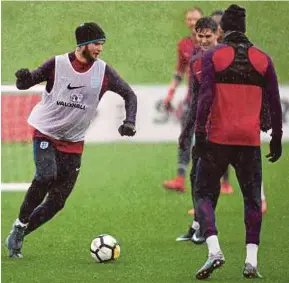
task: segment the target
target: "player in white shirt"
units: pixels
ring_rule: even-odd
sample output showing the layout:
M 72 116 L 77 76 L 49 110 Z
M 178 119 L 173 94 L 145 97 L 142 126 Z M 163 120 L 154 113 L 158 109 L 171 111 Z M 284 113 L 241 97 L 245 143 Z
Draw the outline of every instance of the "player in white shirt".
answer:
M 114 69 L 98 58 L 103 49 L 106 38 L 104 31 L 95 23 L 84 23 L 76 28 L 75 34 L 77 43 L 76 51 L 53 57 L 35 70 L 21 69 L 16 72 L 17 79 L 16 84 L 19 89 L 27 89 L 46 80 L 46 87 L 41 100 L 33 109 L 28 119 L 28 123 L 35 129 L 33 137 L 33 145 L 36 173 L 22 203 L 18 217 L 14 223 L 12 229 L 5 242 L 10 257 L 19 258 L 23 257 L 21 250 L 25 236 L 32 232 L 55 216 L 64 206 L 67 199 L 74 187 L 79 173 L 86 131 L 95 116 L 97 107 L 104 93 L 108 90 L 118 93 L 125 100 L 126 118 L 118 130 L 121 136 L 135 136 L 135 123 L 137 108 L 137 99 L 135 94 L 129 86 L 117 73 Z

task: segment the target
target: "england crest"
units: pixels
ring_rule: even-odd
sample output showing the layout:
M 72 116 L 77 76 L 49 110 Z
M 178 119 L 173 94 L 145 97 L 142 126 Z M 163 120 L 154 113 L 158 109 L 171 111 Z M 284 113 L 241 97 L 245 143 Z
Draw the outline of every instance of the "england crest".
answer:
M 91 79 L 91 87 L 94 88 L 98 88 L 100 84 L 100 80 L 98 76 L 93 76 Z
M 46 141 L 42 141 L 40 144 L 40 148 L 43 149 L 44 149 L 48 148 L 49 144 L 50 143 Z

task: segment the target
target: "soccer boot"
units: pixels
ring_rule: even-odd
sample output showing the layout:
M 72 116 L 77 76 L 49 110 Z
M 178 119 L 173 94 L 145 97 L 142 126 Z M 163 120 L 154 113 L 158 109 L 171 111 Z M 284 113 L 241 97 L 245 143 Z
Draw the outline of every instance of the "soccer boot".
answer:
M 6 247 L 9 251 L 9 257 L 14 258 L 22 258 L 23 256 L 21 252 L 21 249 L 23 244 L 25 233 L 26 226 L 16 225 L 14 223 L 12 229 L 10 232 L 8 236 L 5 241 L 5 245 Z
M 243 271 L 243 275 L 244 277 L 249 279 L 258 278 L 262 278 L 261 274 L 258 271 L 256 267 L 254 267 L 249 263 L 245 263 L 244 269 Z
M 265 199 L 263 199 L 262 202 L 262 214 L 265 214 L 267 211 L 267 204 Z
M 201 244 L 205 243 L 206 239 L 202 236 L 200 229 L 196 230 L 191 239 L 192 242 L 196 244 Z
M 225 263 L 225 259 L 223 254 L 221 251 L 214 255 L 210 253 L 206 262 L 201 269 L 197 272 L 196 277 L 197 279 L 202 280 L 207 279 L 210 277 L 214 270 L 219 268 Z
M 232 194 L 234 191 L 232 187 L 228 181 L 221 181 L 221 193 L 224 194 Z
M 177 177 L 171 180 L 165 181 L 163 183 L 163 187 L 167 188 L 165 189 L 174 190 L 180 192 L 185 192 L 185 177 L 183 176 L 177 176 Z
M 191 227 L 189 227 L 189 229 L 187 233 L 178 237 L 177 239 L 176 237 L 176 241 L 186 241 L 191 240 L 196 230 Z

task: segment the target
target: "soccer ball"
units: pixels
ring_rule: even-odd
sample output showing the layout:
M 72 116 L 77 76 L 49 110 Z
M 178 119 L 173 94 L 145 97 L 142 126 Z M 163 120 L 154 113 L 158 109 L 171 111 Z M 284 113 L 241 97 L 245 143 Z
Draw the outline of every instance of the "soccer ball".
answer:
M 120 255 L 120 246 L 116 239 L 110 235 L 106 234 L 102 234 L 102 235 L 97 236 L 91 243 L 90 251 L 91 255 L 95 260 L 96 262 L 101 263 L 112 261 L 117 259 Z

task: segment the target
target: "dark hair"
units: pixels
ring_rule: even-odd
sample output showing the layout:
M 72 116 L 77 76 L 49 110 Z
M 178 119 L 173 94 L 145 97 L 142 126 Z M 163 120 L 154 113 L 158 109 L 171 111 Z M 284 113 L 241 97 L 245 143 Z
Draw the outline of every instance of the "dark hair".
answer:
M 209 29 L 213 31 L 212 32 L 216 33 L 218 29 L 218 25 L 215 20 L 214 20 L 210 17 L 201 17 L 196 23 L 195 27 L 195 31 L 197 32 L 201 31 L 205 29 Z
M 202 9 L 199 7 L 195 6 L 186 10 L 186 14 L 189 12 L 195 12 L 195 11 L 199 12 L 201 16 L 204 14 Z
M 212 17 L 215 16 L 223 16 L 224 12 L 223 10 L 216 10 L 212 12 L 210 16 Z

